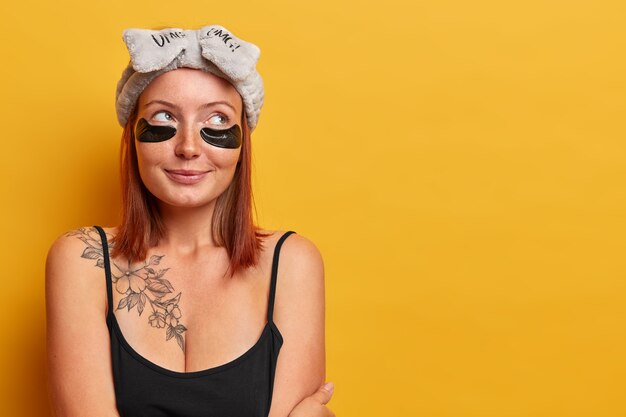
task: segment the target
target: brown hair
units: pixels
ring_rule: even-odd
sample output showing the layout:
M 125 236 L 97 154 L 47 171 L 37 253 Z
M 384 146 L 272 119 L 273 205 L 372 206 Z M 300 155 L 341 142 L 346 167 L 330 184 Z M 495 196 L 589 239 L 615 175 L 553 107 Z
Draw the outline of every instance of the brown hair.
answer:
M 155 246 L 166 233 L 158 207 L 156 198 L 144 185 L 139 174 L 133 127 L 137 117 L 137 106 L 135 106 L 123 130 L 120 153 L 120 169 L 122 206 L 121 223 L 118 233 L 112 239 L 112 257 L 122 256 L 132 262 L 144 260 L 149 247 Z M 263 238 L 269 235 L 262 233 L 254 223 L 252 212 L 255 208 L 251 184 L 251 134 L 243 111 L 242 120 L 243 139 L 240 159 L 230 185 L 217 199 L 212 221 L 212 235 L 217 245 L 226 248 L 230 261 L 229 269 L 231 278 L 239 269 L 256 265 Z

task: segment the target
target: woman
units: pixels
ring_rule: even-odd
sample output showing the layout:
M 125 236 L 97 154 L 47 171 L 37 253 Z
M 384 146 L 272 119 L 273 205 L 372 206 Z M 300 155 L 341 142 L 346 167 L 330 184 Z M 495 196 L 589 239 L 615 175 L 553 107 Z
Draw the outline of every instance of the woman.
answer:
M 51 246 L 46 263 L 46 285 L 49 369 L 53 407 L 59 416 L 226 416 L 317 417 L 334 415 L 325 405 L 332 395 L 332 384 L 325 385 L 324 320 L 324 275 L 322 258 L 314 243 L 292 231 L 260 231 L 252 221 L 250 132 L 255 128 L 263 101 L 263 83 L 255 68 L 260 49 L 214 24 L 197 30 L 167 29 L 156 30 L 128 29 L 123 37 L 132 59 L 118 83 L 116 102 L 117 117 L 123 128 L 121 159 L 122 195 L 122 222 L 117 228 L 83 227 L 60 236 Z

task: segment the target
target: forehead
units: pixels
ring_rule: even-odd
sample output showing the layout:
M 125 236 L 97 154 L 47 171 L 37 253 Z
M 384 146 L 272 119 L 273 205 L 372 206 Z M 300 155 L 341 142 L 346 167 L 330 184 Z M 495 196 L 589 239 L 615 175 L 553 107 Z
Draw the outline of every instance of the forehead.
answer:
M 183 107 L 198 107 L 204 104 L 219 101 L 224 101 L 229 103 L 237 110 L 237 114 L 241 114 L 242 108 L 242 99 L 235 87 L 226 80 L 211 73 L 197 69 L 187 68 L 179 68 L 160 75 L 150 82 L 140 95 L 138 101 L 140 109 L 151 100 L 165 100 Z

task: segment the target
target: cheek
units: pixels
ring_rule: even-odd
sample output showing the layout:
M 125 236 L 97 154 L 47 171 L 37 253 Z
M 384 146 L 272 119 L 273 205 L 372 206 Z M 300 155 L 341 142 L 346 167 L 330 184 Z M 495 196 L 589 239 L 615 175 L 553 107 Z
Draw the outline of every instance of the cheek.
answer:
M 140 174 L 145 182 L 145 176 L 150 173 L 150 169 L 158 168 L 160 167 L 168 151 L 168 147 L 166 143 L 144 143 L 136 141 L 136 145 L 137 161 Z
M 173 152 L 170 148 L 169 143 L 165 141 L 164 142 L 154 143 L 142 142 L 136 141 L 136 147 L 137 155 L 138 159 L 144 160 L 147 162 L 152 162 L 157 161 L 163 158 L 169 152 Z
M 231 168 L 234 169 L 239 159 L 241 151 L 241 148 L 233 149 L 226 149 L 222 148 L 212 147 L 211 151 L 211 155 L 208 156 L 215 164 L 219 168 L 227 169 Z

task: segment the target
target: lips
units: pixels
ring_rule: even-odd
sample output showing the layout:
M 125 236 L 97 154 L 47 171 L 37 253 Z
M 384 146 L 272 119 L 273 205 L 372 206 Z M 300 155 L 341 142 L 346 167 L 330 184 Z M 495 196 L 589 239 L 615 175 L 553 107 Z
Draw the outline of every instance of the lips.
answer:
M 192 175 L 197 175 L 209 172 L 210 171 L 190 170 L 168 170 L 166 169 L 167 172 L 179 175 L 189 175 L 194 176 Z
M 172 180 L 178 183 L 185 184 L 194 184 L 200 182 L 210 171 L 188 170 L 165 170 L 167 176 Z

